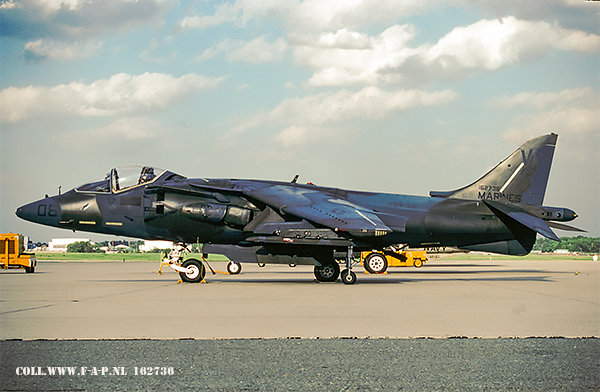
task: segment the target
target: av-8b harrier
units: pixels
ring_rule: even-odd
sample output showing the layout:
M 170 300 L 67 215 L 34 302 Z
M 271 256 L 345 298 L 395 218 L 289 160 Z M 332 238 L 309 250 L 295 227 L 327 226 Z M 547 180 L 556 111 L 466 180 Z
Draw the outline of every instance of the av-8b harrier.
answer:
M 114 168 L 99 180 L 87 183 L 62 194 L 37 201 L 18 208 L 15 214 L 24 219 L 53 227 L 153 240 L 167 240 L 180 244 L 202 242 L 204 253 L 224 254 L 232 261 L 227 268 L 233 273 L 239 271 L 241 262 L 312 265 L 317 280 L 325 282 L 336 281 L 340 275 L 339 257 L 346 268 L 340 274 L 345 284 L 355 284 L 356 276 L 352 270 L 354 252 L 374 250 L 375 257 L 366 260 L 367 265 L 376 271 L 384 248 L 400 246 L 420 247 L 445 246 L 510 255 L 527 255 L 531 250 L 538 234 L 559 241 L 551 227 L 567 230 L 580 230 L 559 222 L 570 221 L 578 216 L 571 209 L 542 206 L 557 138 L 557 134 L 548 134 L 528 141 L 477 181 L 460 189 L 446 192 L 432 191 L 429 197 L 355 191 L 288 182 L 232 179 L 190 179 L 169 171 L 151 167 Z M 181 265 L 173 265 L 184 281 L 199 282 L 204 278 L 205 268 L 202 261 L 190 258 Z

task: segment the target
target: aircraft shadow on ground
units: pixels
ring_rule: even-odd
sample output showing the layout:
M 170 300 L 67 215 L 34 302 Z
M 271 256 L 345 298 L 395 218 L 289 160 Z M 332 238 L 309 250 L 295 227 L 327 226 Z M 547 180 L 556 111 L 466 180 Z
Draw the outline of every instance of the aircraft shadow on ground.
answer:
M 477 269 L 445 270 L 421 268 L 417 269 L 389 269 L 385 275 L 367 274 L 358 269 L 354 270 L 358 278 L 357 284 L 398 284 L 407 283 L 460 281 L 469 282 L 555 282 L 548 275 L 550 271 L 535 269 L 517 269 L 497 270 L 481 269 L 479 265 L 461 264 L 452 266 L 457 268 L 464 267 L 477 267 Z M 205 283 L 193 283 L 200 285 L 215 283 L 225 284 L 230 283 L 245 283 L 250 284 L 254 283 L 269 284 L 324 284 L 341 283 L 341 281 L 333 282 L 318 282 L 308 270 L 295 270 L 275 271 L 264 270 L 262 271 L 246 271 L 239 275 L 212 274 L 208 270 L 205 279 Z M 155 279 L 144 276 L 139 279 L 89 279 L 88 282 L 105 283 L 176 283 L 179 279 L 178 275 L 172 274 Z
M 555 282 L 548 276 L 516 276 L 484 277 L 452 278 L 448 277 L 442 278 L 426 278 L 420 279 L 416 277 L 412 277 L 404 278 L 387 275 L 382 277 L 372 276 L 360 276 L 357 281 L 357 285 L 367 284 L 382 285 L 409 283 L 433 282 L 441 282 L 458 281 L 467 282 Z M 207 284 L 214 283 L 221 283 L 225 284 L 230 283 L 253 284 L 259 283 L 264 284 L 318 284 L 322 285 L 341 284 L 341 281 L 333 282 L 317 282 L 313 279 L 307 278 L 303 279 L 299 277 L 291 279 L 287 278 L 276 279 L 272 278 L 253 278 L 229 278 L 225 277 L 211 280 L 208 276 L 206 280 Z

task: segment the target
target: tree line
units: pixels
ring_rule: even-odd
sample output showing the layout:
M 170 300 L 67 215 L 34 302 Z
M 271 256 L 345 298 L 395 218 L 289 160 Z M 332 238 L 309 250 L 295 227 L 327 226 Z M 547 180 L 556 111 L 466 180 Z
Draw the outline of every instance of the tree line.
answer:
M 533 248 L 534 251 L 540 251 L 546 253 L 550 253 L 558 249 L 566 249 L 570 252 L 575 253 L 600 253 L 600 238 L 579 236 L 575 237 L 561 237 L 561 243 L 545 238 L 538 238 Z M 69 252 L 80 253 L 95 253 L 104 252 L 98 244 L 94 245 L 85 241 L 80 241 L 68 245 L 67 250 Z M 156 253 L 168 252 L 170 250 L 156 249 L 151 252 Z M 197 244 L 192 244 L 192 252 L 198 252 Z M 137 247 L 131 249 L 133 252 Z M 141 240 L 139 243 L 143 243 Z
M 533 250 L 548 253 L 553 252 L 558 249 L 566 249 L 570 252 L 575 253 L 600 253 L 600 238 L 579 236 L 575 237 L 561 237 L 561 242 L 557 242 L 546 238 L 538 238 L 534 246 Z

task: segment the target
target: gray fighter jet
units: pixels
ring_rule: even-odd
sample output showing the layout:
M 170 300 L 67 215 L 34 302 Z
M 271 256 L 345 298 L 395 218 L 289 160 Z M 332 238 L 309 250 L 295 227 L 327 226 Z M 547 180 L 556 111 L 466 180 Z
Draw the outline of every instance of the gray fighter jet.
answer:
M 532 250 L 537 234 L 560 241 L 551 228 L 582 231 L 559 222 L 572 221 L 577 215 L 571 209 L 542 206 L 557 138 L 557 134 L 548 134 L 528 141 L 477 181 L 460 189 L 445 192 L 431 191 L 429 197 L 355 191 L 295 183 L 297 178 L 290 182 L 231 179 L 190 179 L 169 171 L 152 167 L 113 168 L 105 176 L 59 195 L 45 198 L 18 208 L 16 216 L 33 222 L 61 228 L 154 240 L 166 240 L 181 244 L 202 243 L 204 253 L 223 254 L 231 260 L 228 266 L 229 273 L 239 273 L 241 262 L 314 265 L 315 279 L 325 282 L 336 281 L 340 275 L 339 260 L 346 267 L 340 274 L 345 284 L 355 284 L 356 276 L 352 269 L 355 251 L 374 251 L 364 264 L 367 269 L 376 271 L 380 267 L 383 250 L 396 246 L 427 247 L 455 246 L 463 249 L 511 255 L 526 255 Z M 184 282 L 200 282 L 205 276 L 205 267 L 202 261 L 191 258 L 177 268 Z

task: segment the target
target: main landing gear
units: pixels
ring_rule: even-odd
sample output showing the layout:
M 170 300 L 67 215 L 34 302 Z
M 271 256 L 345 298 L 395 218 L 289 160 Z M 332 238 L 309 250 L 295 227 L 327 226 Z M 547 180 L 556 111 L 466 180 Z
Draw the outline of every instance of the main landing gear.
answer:
M 318 282 L 335 282 L 341 276 L 342 283 L 350 285 L 356 283 L 356 274 L 352 270 L 352 265 L 353 245 L 348 246 L 346 261 L 346 269 L 340 272 L 339 264 L 335 260 L 331 260 L 329 263 L 325 263 L 319 266 L 314 266 L 314 273 Z

